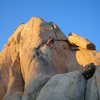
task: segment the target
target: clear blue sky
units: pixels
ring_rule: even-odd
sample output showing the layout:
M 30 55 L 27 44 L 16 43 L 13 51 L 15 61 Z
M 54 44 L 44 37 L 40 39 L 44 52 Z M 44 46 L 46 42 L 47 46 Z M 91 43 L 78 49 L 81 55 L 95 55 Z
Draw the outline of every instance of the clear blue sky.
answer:
M 99 51 L 100 51 L 100 0 L 0 0 L 0 51 L 1 51 L 4 45 L 8 40 L 8 39 L 19 24 L 26 22 L 33 16 L 39 16 L 41 17 L 48 22 L 51 21 L 55 22 L 67 36 L 69 32 L 74 32 L 87 38 L 94 43 Z

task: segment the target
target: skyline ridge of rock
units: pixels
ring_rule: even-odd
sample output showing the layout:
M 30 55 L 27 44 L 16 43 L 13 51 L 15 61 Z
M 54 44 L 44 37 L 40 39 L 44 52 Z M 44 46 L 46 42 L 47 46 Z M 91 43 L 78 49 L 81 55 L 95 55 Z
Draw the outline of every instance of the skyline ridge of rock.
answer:
M 58 74 L 58 75 L 57 78 L 58 82 L 60 82 L 60 80 L 58 76 L 63 77 L 66 81 L 69 80 L 69 82 L 67 85 L 71 82 L 69 78 L 67 80 L 66 76 L 70 77 L 71 74 L 74 79 L 74 73 L 75 75 L 75 83 L 78 76 L 80 81 L 81 80 L 80 84 L 81 83 L 85 85 L 85 81 L 78 71 L 81 71 L 87 64 L 94 63 L 95 66 L 100 66 L 100 52 L 97 52 L 94 44 L 88 40 L 82 37 L 77 35 L 74 33 L 70 34 L 67 38 L 64 34 L 56 24 L 52 22 L 47 22 L 42 19 L 38 17 L 32 17 L 28 22 L 20 25 L 19 26 L 12 35 L 9 39 L 8 42 L 4 47 L 0 53 L 0 91 L 0 100 L 45 100 L 48 98 L 47 97 L 43 99 L 40 95 L 44 95 L 46 87 L 49 83 L 48 83 L 50 79 L 50 86 L 53 84 L 51 80 L 53 76 L 56 77 L 55 75 Z M 56 89 L 59 89 L 61 83 L 57 83 L 58 88 Z M 67 86 L 63 82 L 63 86 Z M 48 90 L 47 94 L 47 96 L 49 92 Z M 76 83 L 73 85 L 77 85 Z M 70 99 L 68 100 L 72 100 L 74 99 Z

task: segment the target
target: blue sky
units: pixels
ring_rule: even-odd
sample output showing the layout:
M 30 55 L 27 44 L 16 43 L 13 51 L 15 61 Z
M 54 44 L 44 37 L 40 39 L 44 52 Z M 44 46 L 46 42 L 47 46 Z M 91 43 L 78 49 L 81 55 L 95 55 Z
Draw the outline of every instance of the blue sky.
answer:
M 100 12 L 100 0 L 0 0 L 0 52 L 5 44 L 7 43 L 8 39 L 14 31 L 21 23 L 26 22 L 33 16 L 37 16 L 41 17 L 48 22 L 51 21 L 55 22 L 67 36 L 69 32 L 74 32 L 82 36 L 87 38 L 94 43 L 99 51 L 100 51 Z

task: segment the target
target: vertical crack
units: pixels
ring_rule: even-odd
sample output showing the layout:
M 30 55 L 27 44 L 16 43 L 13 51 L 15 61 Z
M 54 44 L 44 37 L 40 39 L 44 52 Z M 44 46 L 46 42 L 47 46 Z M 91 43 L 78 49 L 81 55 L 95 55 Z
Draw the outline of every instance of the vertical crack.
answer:
M 96 76 L 95 78 L 95 81 L 97 89 L 97 92 L 98 100 L 100 100 L 99 92 L 98 87 L 96 80 Z
M 6 86 L 1 76 L 1 72 L 0 74 L 0 78 L 2 82 L 5 92 L 6 94 L 7 91 Z
M 84 94 L 84 100 L 85 100 L 86 96 L 86 92 L 87 84 L 87 79 L 85 83 Z

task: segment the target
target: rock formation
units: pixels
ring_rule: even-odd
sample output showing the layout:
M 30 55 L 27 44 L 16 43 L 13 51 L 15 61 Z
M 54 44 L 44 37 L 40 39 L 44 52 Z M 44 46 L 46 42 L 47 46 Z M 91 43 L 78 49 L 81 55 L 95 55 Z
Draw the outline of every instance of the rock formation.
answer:
M 7 44 L 4 47 L 0 54 L 0 91 L 0 100 L 84 100 L 84 96 L 83 98 L 85 91 L 86 95 L 85 96 L 86 100 L 98 100 L 98 96 L 100 96 L 100 82 L 98 82 L 98 79 L 100 79 L 99 74 L 100 57 L 100 53 L 95 50 L 96 49 L 95 45 L 86 39 L 73 33 L 67 38 L 66 37 L 57 25 L 52 22 L 47 23 L 42 19 L 38 17 L 32 17 L 27 23 L 23 24 L 20 25 L 9 39 Z M 89 63 L 94 63 L 94 65 L 98 68 L 96 71 L 97 74 L 94 75 L 92 79 L 87 82 L 81 73 L 82 69 Z M 93 96 L 93 94 L 97 96 L 97 99 L 91 99 Z M 98 89 L 95 93 L 92 91 L 94 88 Z M 85 90 L 86 86 L 88 86 L 87 87 L 86 91 Z M 82 97 L 81 96 L 83 97 L 82 99 L 78 99 Z M 91 84 L 91 86 L 89 85 L 87 84 Z M 96 84 L 97 81 L 97 86 Z M 70 91 L 68 90 L 71 89 Z

